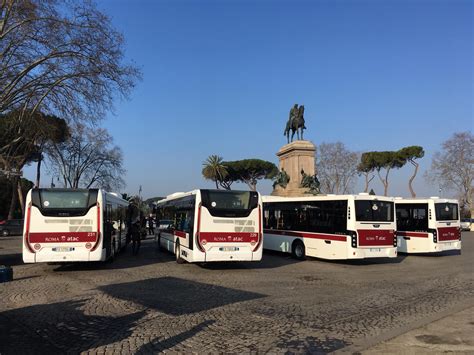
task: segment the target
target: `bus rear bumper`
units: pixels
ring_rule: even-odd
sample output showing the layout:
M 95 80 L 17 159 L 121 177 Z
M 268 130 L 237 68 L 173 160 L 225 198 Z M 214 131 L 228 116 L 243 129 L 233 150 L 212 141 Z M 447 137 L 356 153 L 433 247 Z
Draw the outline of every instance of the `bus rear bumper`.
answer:
M 98 261 L 102 261 L 106 260 L 106 249 L 97 250 L 91 253 L 89 250 L 81 248 L 81 249 L 68 252 L 56 252 L 51 249 L 53 248 L 45 248 L 35 253 L 23 253 L 23 259 L 24 263 L 52 262 L 77 262 Z
M 250 247 L 246 247 L 238 246 L 239 250 L 237 251 L 225 251 L 219 250 L 223 248 L 228 248 L 227 246 L 221 247 L 216 246 L 211 248 L 207 250 L 204 257 L 206 262 L 213 262 L 236 261 L 260 261 L 262 258 L 262 248 L 255 252 L 252 251 Z
M 462 242 L 459 240 L 452 240 L 454 241 L 441 242 L 435 243 L 433 251 L 436 252 L 440 252 L 452 250 L 461 250 L 461 246 Z
M 349 250 L 348 259 L 353 259 L 376 258 L 397 258 L 397 247 L 384 247 L 380 246 L 378 247 L 374 246 L 369 248 L 353 248 Z

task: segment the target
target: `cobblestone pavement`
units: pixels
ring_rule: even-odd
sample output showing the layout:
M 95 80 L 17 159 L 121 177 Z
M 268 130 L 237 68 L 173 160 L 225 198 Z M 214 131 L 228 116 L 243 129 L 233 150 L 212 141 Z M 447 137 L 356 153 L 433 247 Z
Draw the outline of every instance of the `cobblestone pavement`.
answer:
M 133 256 L 128 249 L 112 263 L 54 265 L 21 263 L 20 237 L 0 238 L 0 263 L 14 266 L 14 282 L 0 284 L 0 354 L 59 353 L 136 353 L 171 352 L 192 353 L 215 352 L 238 353 L 258 352 L 283 353 L 316 353 L 356 351 L 430 322 L 435 319 L 474 305 L 474 233 L 463 233 L 463 253 L 440 256 L 401 256 L 394 260 L 369 260 L 353 262 L 330 262 L 314 259 L 298 262 L 284 254 L 266 253 L 261 263 L 210 264 L 204 265 L 189 264 L 177 265 L 172 255 L 156 251 L 151 240 L 144 241 L 139 256 Z

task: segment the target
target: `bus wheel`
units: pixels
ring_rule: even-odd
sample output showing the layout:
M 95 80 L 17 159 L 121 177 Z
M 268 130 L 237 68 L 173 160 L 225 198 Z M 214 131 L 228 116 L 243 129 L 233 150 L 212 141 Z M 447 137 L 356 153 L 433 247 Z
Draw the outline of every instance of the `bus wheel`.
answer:
M 176 261 L 178 264 L 182 264 L 186 261 L 181 257 L 180 249 L 180 246 L 181 245 L 177 244 L 175 252 L 176 256 Z
M 305 258 L 305 247 L 302 241 L 300 240 L 295 240 L 292 245 L 292 257 L 299 260 L 304 260 Z

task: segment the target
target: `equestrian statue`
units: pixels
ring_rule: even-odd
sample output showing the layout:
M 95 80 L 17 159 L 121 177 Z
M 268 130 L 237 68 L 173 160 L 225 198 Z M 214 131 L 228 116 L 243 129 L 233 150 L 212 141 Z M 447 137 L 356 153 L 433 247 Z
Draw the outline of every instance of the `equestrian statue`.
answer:
M 303 133 L 304 129 L 306 129 L 305 125 L 304 114 L 304 105 L 300 105 L 299 108 L 297 103 L 291 109 L 289 114 L 289 118 L 287 122 L 284 134 L 287 138 L 288 143 L 292 142 L 296 131 L 297 135 L 297 139 L 300 140 L 300 132 L 301 134 L 301 140 L 303 140 Z M 290 141 L 290 130 L 292 131 L 291 137 Z

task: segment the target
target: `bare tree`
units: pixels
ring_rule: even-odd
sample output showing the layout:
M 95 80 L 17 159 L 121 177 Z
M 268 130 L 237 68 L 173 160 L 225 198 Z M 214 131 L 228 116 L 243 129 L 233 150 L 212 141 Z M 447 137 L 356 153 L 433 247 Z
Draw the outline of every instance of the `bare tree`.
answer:
M 349 151 L 342 142 L 337 142 L 335 143 L 322 143 L 319 147 L 316 161 L 317 175 L 321 184 L 321 192 L 328 193 L 342 194 L 351 192 L 358 172 L 357 167 L 358 169 L 359 158 L 357 153 Z
M 461 202 L 469 206 L 471 217 L 474 217 L 474 212 L 473 195 L 474 189 L 473 185 L 474 173 L 474 137 L 471 132 L 456 133 L 449 139 L 442 144 L 442 151 L 434 154 L 431 165 L 430 170 L 424 174 L 426 179 L 432 183 L 438 183 L 440 187 L 446 190 L 454 190 L 460 198 Z
M 100 119 L 106 111 L 111 109 L 115 96 L 126 97 L 140 76 L 139 70 L 133 65 L 124 64 L 123 51 L 123 37 L 111 25 L 109 18 L 98 10 L 92 1 L 30 0 L 0 0 L 0 115 L 14 111 L 20 113 L 10 131 L 17 132 L 18 127 L 32 125 L 31 119 L 37 111 L 75 121 Z M 17 145 L 22 138 L 19 133 L 12 140 L 0 146 L 0 163 L 7 169 L 11 169 L 10 152 L 12 145 Z
M 100 187 L 109 190 L 118 189 L 124 185 L 122 177 L 125 172 L 122 165 L 123 157 L 121 149 L 117 146 L 113 146 L 113 139 L 105 128 L 90 128 L 82 124 L 75 124 L 71 130 L 71 136 L 69 140 L 63 143 L 56 144 L 52 144 L 48 151 L 48 156 L 53 174 L 61 177 L 65 187 L 76 188 L 85 187 L 83 188 Z

